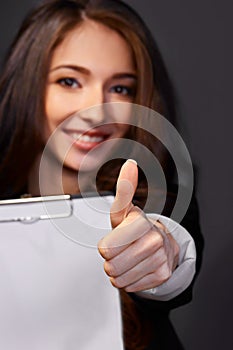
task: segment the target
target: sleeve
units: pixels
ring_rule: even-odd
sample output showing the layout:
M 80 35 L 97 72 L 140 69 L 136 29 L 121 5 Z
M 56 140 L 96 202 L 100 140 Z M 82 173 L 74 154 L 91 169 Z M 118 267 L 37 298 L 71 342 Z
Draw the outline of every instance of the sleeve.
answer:
M 173 271 L 172 275 L 169 280 L 164 283 L 158 287 L 136 293 L 139 295 L 146 298 L 165 301 L 173 298 L 184 291 L 191 283 L 193 279 L 195 274 L 196 252 L 195 244 L 193 239 L 186 229 L 174 221 L 169 218 L 163 216 L 159 216 L 155 214 L 149 214 L 148 217 L 155 220 L 159 219 L 168 229 L 168 230 L 174 238 L 180 247 L 179 260 L 177 268 Z
M 158 310 L 166 312 L 172 309 L 190 302 L 192 298 L 193 285 L 200 270 L 202 259 L 202 253 L 204 245 L 204 242 L 199 223 L 199 213 L 196 199 L 192 197 L 192 200 L 185 216 L 179 225 L 170 219 L 164 216 L 160 216 L 160 220 L 164 223 L 166 222 L 170 225 L 177 228 L 171 232 L 181 248 L 179 265 L 172 275 L 170 279 L 160 286 L 149 290 L 138 293 L 131 293 L 131 297 L 138 303 L 143 305 L 144 308 L 149 308 L 154 311 Z

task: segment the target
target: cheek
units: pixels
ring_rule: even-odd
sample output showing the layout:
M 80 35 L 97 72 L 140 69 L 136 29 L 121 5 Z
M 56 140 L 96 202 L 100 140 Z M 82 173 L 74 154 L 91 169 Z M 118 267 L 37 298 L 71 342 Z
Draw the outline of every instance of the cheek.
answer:
M 59 88 L 55 85 L 50 85 L 47 90 L 45 98 L 45 113 L 47 122 L 47 126 L 50 130 L 52 132 L 60 125 L 77 111 L 77 105 L 76 101 L 77 99 L 75 95 L 67 93 L 61 92 Z
M 45 113 L 44 134 L 44 141 L 47 142 L 49 138 L 63 120 L 62 115 L 63 115 L 63 111 L 61 109 L 61 104 L 58 99 L 57 96 L 52 93 L 50 89 L 48 89 L 45 99 Z
M 45 100 L 45 108 L 46 118 L 49 124 L 50 123 L 54 123 L 58 118 L 60 106 L 59 100 L 57 97 L 57 95 L 54 95 L 51 90 L 52 89 L 48 89 Z
M 49 125 L 54 123 L 54 120 L 56 120 L 57 110 L 57 105 L 56 100 L 53 93 L 51 93 L 51 88 L 48 88 L 46 93 L 45 100 L 45 111 L 46 119 L 47 123 L 45 124 Z

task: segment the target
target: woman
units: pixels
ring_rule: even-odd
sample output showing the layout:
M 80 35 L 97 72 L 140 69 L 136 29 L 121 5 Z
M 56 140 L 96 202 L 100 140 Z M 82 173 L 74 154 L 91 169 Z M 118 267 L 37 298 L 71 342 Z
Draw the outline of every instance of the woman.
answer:
M 127 138 L 144 145 L 157 156 L 166 174 L 167 181 L 171 183 L 174 166 L 162 144 L 139 124 L 138 128 L 118 117 L 105 121 L 99 112 L 82 116 L 81 112 L 91 106 L 106 103 L 133 103 L 152 108 L 165 115 L 168 120 L 175 122 L 174 95 L 159 52 L 150 33 L 142 21 L 134 11 L 121 1 L 103 0 L 96 1 L 74 0 L 46 0 L 27 16 L 8 54 L 0 83 L 1 156 L 1 198 L 14 198 L 24 194 L 39 195 L 39 164 L 45 144 L 56 129 L 77 112 L 81 126 L 78 133 L 63 127 L 64 134 L 73 140 L 74 144 L 64 162 L 62 182 L 65 193 L 76 193 L 80 192 L 76 179 L 77 172 L 81 169 L 82 161 L 86 154 L 108 140 Z M 122 305 L 126 349 L 149 349 L 156 345 L 161 348 L 182 348 L 168 320 L 168 313 L 170 309 L 191 300 L 191 286 L 178 295 L 172 293 L 169 301 L 147 300 L 146 292 L 141 296 L 133 293 L 158 287 L 171 277 L 172 272 L 177 268 L 180 246 L 171 234 L 167 234 L 168 240 L 161 239 L 166 232 L 164 225 L 156 223 L 156 230 L 140 210 L 130 203 L 123 214 L 118 204 L 123 201 L 119 188 L 119 181 L 114 206 L 117 215 L 112 216 L 112 227 L 117 227 L 128 220 L 130 216 L 143 217 L 143 223 L 149 225 L 145 235 L 129 245 L 127 252 L 131 258 L 129 264 L 121 248 L 115 255 L 111 250 L 111 235 L 102 241 L 99 248 L 101 254 L 106 260 L 105 269 L 113 285 L 121 289 Z M 120 175 L 120 180 L 127 180 L 133 186 L 126 189 L 129 201 L 134 197 L 134 202 L 143 209 L 147 195 L 147 182 L 142 170 L 139 171 L 138 184 L 135 164 L 127 162 Z M 97 186 L 99 190 L 115 190 L 118 174 L 123 160 L 111 160 L 102 166 L 97 177 Z M 201 248 L 201 243 L 196 211 L 192 206 L 192 215 L 186 215 L 187 229 L 191 232 L 197 243 L 197 248 Z M 143 262 L 157 256 L 153 275 L 149 263 L 142 270 L 136 256 L 132 259 L 132 246 L 135 242 L 138 253 L 143 254 Z M 167 195 L 164 213 L 170 214 L 174 203 L 175 195 Z M 81 171 L 89 173 L 100 164 L 92 158 L 92 162 Z M 160 242 L 151 247 L 151 237 L 156 235 Z M 142 240 L 149 249 L 141 250 Z M 164 249 L 165 240 L 169 248 Z M 112 272 L 117 260 L 116 270 Z M 162 266 L 167 268 L 162 273 Z M 118 269 L 121 264 L 124 268 Z

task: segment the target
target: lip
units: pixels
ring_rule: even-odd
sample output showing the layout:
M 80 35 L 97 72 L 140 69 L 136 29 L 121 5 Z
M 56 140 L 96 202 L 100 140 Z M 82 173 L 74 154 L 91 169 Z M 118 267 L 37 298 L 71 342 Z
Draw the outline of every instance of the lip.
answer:
M 71 140 L 72 138 L 72 142 L 75 147 L 82 151 L 89 151 L 93 149 L 102 143 L 106 140 L 110 138 L 111 134 L 110 132 L 106 132 L 99 130 L 92 129 L 87 131 L 76 130 L 72 129 L 63 129 L 63 132 L 68 135 Z

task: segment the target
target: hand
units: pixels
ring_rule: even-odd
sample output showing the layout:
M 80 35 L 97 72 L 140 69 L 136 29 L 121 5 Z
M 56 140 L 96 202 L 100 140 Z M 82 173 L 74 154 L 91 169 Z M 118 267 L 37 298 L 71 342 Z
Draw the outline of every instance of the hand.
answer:
M 104 268 L 113 286 L 124 289 L 128 292 L 136 292 L 156 287 L 165 282 L 171 276 L 172 272 L 177 266 L 179 253 L 179 247 L 172 235 L 167 231 L 165 226 L 159 222 L 150 220 L 147 218 L 142 210 L 132 204 L 132 200 L 137 187 L 138 179 L 138 170 L 136 162 L 128 160 L 122 167 L 118 178 L 116 196 L 113 204 L 111 208 L 111 222 L 113 230 L 100 241 L 98 245 L 99 252 L 105 260 L 104 264 Z

